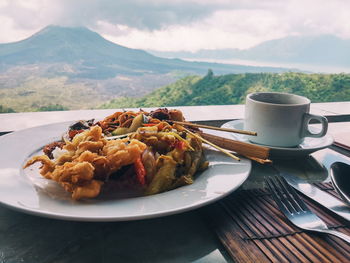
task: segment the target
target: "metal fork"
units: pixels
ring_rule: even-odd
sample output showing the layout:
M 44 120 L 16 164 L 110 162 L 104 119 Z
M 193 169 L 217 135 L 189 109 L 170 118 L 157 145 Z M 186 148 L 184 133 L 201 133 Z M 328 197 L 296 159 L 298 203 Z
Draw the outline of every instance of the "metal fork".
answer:
M 349 236 L 338 231 L 332 230 L 328 228 L 324 221 L 311 211 L 306 205 L 303 200 L 299 197 L 294 188 L 290 186 L 282 176 L 271 176 L 266 178 L 266 182 L 271 191 L 273 197 L 279 208 L 288 219 L 296 226 L 304 230 L 330 234 L 342 239 L 349 243 L 350 243 L 350 236 Z

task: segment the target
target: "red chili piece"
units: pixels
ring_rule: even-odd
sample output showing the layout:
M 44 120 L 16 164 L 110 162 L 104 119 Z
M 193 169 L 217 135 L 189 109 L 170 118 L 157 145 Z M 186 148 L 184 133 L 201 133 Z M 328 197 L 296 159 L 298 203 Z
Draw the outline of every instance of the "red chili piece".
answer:
M 136 174 L 136 178 L 138 182 L 141 186 L 144 186 L 146 183 L 146 178 L 145 180 L 146 175 L 146 171 L 142 162 L 141 157 L 137 159 L 136 160 L 134 164 Z
M 182 150 L 185 150 L 186 149 L 186 145 L 184 141 L 179 141 L 179 140 L 175 142 L 175 148 Z

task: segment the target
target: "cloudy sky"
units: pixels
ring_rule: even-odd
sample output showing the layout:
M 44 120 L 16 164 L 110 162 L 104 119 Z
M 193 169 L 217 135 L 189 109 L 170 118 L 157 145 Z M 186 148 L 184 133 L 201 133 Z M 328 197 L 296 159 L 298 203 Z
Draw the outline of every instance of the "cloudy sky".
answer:
M 66 26 L 85 26 L 101 34 L 106 38 L 121 45 L 133 48 L 151 49 L 161 51 L 175 51 L 179 50 L 194 51 L 201 49 L 248 48 L 266 40 L 274 39 L 292 35 L 304 35 L 333 34 L 343 38 L 350 38 L 350 1 L 344 0 L 231 0 L 103 0 L 0 0 L 0 43 L 17 41 L 28 37 L 42 28 L 52 24 Z

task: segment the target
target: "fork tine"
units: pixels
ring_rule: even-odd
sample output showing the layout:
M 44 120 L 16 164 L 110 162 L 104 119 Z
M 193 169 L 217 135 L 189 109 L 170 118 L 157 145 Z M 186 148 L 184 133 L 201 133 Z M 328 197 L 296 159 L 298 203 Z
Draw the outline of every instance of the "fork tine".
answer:
M 282 176 L 275 176 L 275 180 L 276 180 L 280 187 L 282 192 L 289 202 L 290 204 L 294 209 L 293 213 L 294 212 L 296 212 L 298 213 L 302 211 L 303 210 L 296 200 L 293 198 L 297 195 L 296 194 L 292 188 L 287 189 L 287 183 Z M 293 195 L 292 193 L 293 191 Z
M 280 182 L 286 190 L 288 192 L 293 196 L 293 200 L 295 200 L 296 204 L 300 207 L 302 211 L 308 211 L 309 209 L 304 202 L 299 196 L 296 192 L 294 188 L 288 184 L 284 177 L 283 176 L 279 176 L 279 180 Z
M 272 196 L 274 200 L 277 204 L 280 209 L 283 213 L 287 213 L 289 214 L 294 212 L 294 210 L 291 206 L 288 201 L 284 202 L 285 200 L 285 199 L 279 188 L 277 186 L 274 179 L 271 177 L 267 177 L 266 180 L 266 182 L 272 194 Z

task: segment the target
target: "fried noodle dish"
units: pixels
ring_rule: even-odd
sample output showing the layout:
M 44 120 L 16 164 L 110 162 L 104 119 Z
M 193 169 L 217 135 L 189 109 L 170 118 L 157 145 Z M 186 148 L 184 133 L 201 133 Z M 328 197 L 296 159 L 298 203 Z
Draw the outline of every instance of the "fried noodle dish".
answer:
M 45 178 L 56 182 L 71 194 L 72 199 L 96 198 L 104 188 L 108 189 L 109 182 L 116 182 L 122 189 L 137 189 L 144 195 L 150 195 L 170 190 L 185 185 L 193 183 L 196 171 L 205 170 L 208 164 L 204 157 L 202 143 L 199 139 L 184 131 L 183 127 L 172 123 L 171 121 L 185 121 L 182 113 L 177 110 L 159 109 L 148 113 L 144 111 L 134 112 L 128 111 L 115 113 L 96 123 L 92 120 L 86 121 L 80 121 L 70 126 L 68 132 L 63 136 L 61 141 L 50 143 L 43 148 L 44 155 L 34 156 L 24 165 L 24 169 L 38 162 L 41 162 L 40 174 Z M 118 188 L 110 188 L 118 192 Z

